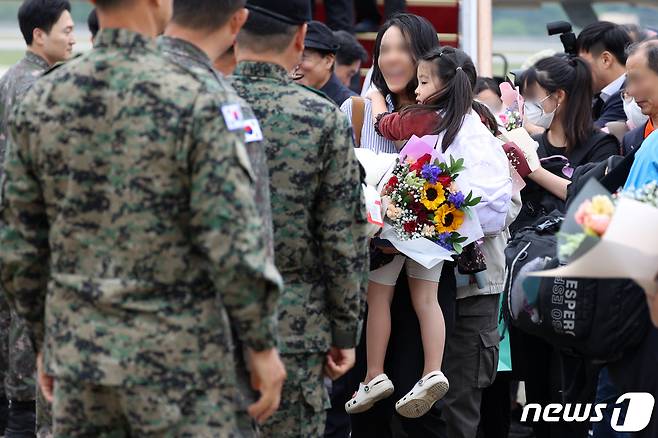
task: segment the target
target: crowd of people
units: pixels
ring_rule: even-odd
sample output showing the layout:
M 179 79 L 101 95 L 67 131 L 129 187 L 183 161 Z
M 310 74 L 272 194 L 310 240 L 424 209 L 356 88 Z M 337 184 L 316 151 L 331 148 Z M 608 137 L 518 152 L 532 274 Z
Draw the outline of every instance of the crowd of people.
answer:
M 606 403 L 602 422 L 551 422 L 541 418 L 528 424 L 536 437 L 628 437 L 612 428 L 616 400 L 625 392 L 658 393 L 658 299 L 629 280 L 623 286 L 642 299 L 631 320 L 638 334 L 620 341 L 614 355 L 592 357 L 501 316 L 518 268 L 508 263 L 513 240 L 545 228 L 546 219 L 561 218 L 587 180 L 599 179 L 614 191 L 658 180 L 658 39 L 648 30 L 596 21 L 579 32 L 574 51 L 540 58 L 516 77 L 517 102 L 524 101 L 518 126 L 537 148 L 523 151 L 507 140 L 505 89 L 493 78 L 479 77 L 473 60 L 464 51 L 442 45 L 428 19 L 404 12 L 404 2 L 387 2 L 386 22 L 372 12 L 375 2 L 356 2 L 361 11 L 357 30 L 377 31 L 370 72 L 362 88 L 354 84 L 369 56 L 353 34 L 352 2 L 327 14 L 347 14 L 347 28 L 312 20 L 314 2 L 306 0 L 95 0 L 88 22 L 94 49 L 73 57 L 73 22 L 69 0 L 23 0 L 17 17 L 27 48 L 25 56 L 0 79 L 0 154 L 2 166 L 0 229 L 0 429 L 6 437 L 384 437 L 501 438 L 509 435 L 519 382 L 524 382 L 526 403 Z M 467 187 L 476 198 L 471 213 L 481 234 L 447 259 L 426 267 L 372 231 L 372 211 L 365 195 L 372 166 L 358 152 L 397 155 L 413 136 L 433 139 L 436 153 L 463 163 L 456 184 L 427 159 L 410 164 L 428 180 L 417 200 L 434 214 L 418 233 L 446 240 L 466 219 L 443 198 L 458 206 L 468 202 L 457 188 Z M 511 344 L 512 371 L 498 372 L 501 340 Z M 658 437 L 657 413 L 636 436 Z M 403 213 L 388 205 L 379 214 L 397 220 Z M 613 283 L 592 279 L 599 291 Z M 625 306 L 608 310 L 625 315 Z

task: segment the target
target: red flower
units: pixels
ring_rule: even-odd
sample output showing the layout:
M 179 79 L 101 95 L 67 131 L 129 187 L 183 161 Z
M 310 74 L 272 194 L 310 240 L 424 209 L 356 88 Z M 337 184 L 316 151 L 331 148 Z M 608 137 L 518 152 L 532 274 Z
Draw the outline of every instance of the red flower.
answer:
M 450 176 L 448 175 L 441 175 L 443 176 L 439 176 L 437 180 L 443 187 L 447 189 L 452 182 L 452 180 Z
M 414 221 L 410 221 L 412 222 L 406 222 L 403 226 L 405 232 L 411 234 L 415 231 L 417 227 L 417 223 Z
M 399 181 L 397 177 L 398 176 L 393 175 L 389 180 L 387 184 L 388 186 L 393 187 L 397 185 Z
M 417 214 L 423 211 L 423 206 L 419 202 L 413 201 L 410 203 L 409 203 L 407 207 L 415 214 Z
M 417 160 L 414 164 L 410 166 L 410 171 L 420 172 L 425 164 L 429 164 L 431 160 L 431 155 L 429 154 L 425 154 Z

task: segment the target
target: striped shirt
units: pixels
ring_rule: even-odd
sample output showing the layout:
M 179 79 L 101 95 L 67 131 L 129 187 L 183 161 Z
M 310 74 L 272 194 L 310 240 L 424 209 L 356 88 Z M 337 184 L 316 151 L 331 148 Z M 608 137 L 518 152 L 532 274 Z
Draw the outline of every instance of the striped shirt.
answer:
M 396 147 L 394 142 L 383 137 L 377 134 L 374 127 L 372 112 L 371 102 L 369 99 L 365 99 L 365 110 L 364 121 L 361 133 L 361 143 L 360 147 L 366 148 L 372 150 L 377 153 L 398 153 L 398 149 Z M 346 114 L 351 123 L 352 117 L 352 99 L 347 99 L 341 106 L 341 111 Z M 389 111 L 393 111 L 394 107 L 390 94 L 386 99 Z

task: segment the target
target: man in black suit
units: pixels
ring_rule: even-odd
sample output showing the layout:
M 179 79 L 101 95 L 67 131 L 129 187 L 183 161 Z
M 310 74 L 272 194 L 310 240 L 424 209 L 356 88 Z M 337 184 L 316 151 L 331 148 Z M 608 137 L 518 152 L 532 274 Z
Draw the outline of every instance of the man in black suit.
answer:
M 626 116 L 624 112 L 622 99 L 620 91 L 625 87 L 626 77 L 625 73 L 626 49 L 631 43 L 630 37 L 623 27 L 613 23 L 601 21 L 590 24 L 583 29 L 577 39 L 578 56 L 588 62 L 591 67 L 595 97 L 593 104 L 593 118 L 597 127 L 602 128 L 609 122 L 618 121 L 626 121 Z

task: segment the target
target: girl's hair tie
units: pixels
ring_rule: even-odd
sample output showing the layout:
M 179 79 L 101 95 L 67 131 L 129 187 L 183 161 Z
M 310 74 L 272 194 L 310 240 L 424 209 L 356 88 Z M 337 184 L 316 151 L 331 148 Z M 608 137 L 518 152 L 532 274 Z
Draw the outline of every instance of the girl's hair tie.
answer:
M 462 70 L 464 69 L 460 66 L 459 65 L 456 69 L 456 71 L 458 70 Z

